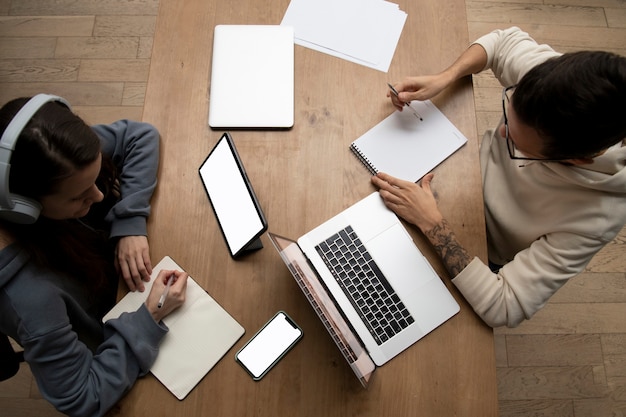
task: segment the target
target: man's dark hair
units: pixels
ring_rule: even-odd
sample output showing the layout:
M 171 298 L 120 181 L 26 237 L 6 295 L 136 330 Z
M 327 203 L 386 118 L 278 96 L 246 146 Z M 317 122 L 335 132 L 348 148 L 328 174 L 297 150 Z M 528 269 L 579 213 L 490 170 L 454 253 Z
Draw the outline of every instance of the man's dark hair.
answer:
M 512 100 L 513 108 L 522 122 L 536 129 L 545 140 L 543 152 L 545 157 L 559 159 L 591 157 L 626 138 L 626 58 L 612 53 L 599 51 L 582 51 L 565 54 L 549 60 L 531 69 L 521 80 L 515 90 Z

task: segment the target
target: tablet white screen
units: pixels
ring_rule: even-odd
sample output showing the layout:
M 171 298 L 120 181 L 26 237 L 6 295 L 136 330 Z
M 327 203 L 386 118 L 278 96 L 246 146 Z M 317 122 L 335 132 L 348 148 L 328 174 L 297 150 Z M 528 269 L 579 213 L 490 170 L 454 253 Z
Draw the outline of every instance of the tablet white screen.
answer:
M 239 165 L 233 151 L 228 143 L 226 133 L 212 151 L 201 167 L 199 172 L 225 238 L 231 254 L 235 255 L 263 230 L 265 226 L 255 204 L 253 196 L 247 185 L 245 175 Z

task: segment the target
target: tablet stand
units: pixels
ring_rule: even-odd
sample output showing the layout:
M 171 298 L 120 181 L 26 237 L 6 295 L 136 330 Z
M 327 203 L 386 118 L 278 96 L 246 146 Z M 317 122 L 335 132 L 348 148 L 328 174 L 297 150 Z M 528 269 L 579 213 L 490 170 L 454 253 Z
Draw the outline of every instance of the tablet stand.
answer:
M 258 250 L 264 247 L 263 246 L 260 236 L 258 238 L 252 241 L 244 248 L 244 252 L 249 252 Z

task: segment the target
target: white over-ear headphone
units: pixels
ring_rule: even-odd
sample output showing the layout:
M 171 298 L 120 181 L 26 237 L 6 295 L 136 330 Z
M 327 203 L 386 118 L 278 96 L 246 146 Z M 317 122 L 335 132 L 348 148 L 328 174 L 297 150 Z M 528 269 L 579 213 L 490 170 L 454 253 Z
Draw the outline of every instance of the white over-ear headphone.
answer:
M 40 203 L 32 199 L 16 194 L 9 193 L 10 159 L 15 148 L 15 144 L 19 136 L 26 125 L 38 110 L 45 104 L 52 101 L 58 101 L 70 108 L 69 103 L 61 97 L 53 95 L 43 94 L 38 94 L 30 99 L 18 112 L 11 121 L 5 130 L 0 140 L 0 218 L 14 223 L 27 224 L 34 223 L 39 216 L 42 207 Z

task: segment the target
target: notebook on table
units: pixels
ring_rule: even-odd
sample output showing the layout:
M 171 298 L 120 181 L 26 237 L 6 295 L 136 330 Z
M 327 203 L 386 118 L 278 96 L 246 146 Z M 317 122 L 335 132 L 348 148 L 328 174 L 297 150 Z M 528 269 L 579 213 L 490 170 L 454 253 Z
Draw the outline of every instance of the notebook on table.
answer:
M 181 401 L 228 351 L 244 333 L 244 328 L 205 291 L 193 278 L 188 277 L 186 300 L 182 306 L 163 319 L 169 329 L 160 346 L 157 358 L 150 371 L 166 388 Z M 150 282 L 145 283 L 145 292 L 130 292 L 116 304 L 112 310 L 102 319 L 103 322 L 118 317 L 125 312 L 136 311 L 145 301 L 160 270 L 183 270 L 171 258 L 166 256 L 154 267 Z
M 274 25 L 216 25 L 214 31 L 208 125 L 213 128 L 291 128 L 294 123 L 294 27 Z
M 467 142 L 467 139 L 431 101 L 414 101 L 410 103 L 411 108 L 405 108 L 401 111 L 396 111 L 365 133 L 351 144 L 350 148 L 373 175 L 379 172 L 385 172 L 397 178 L 416 182 L 451 155 Z
M 384 364 L 455 315 L 459 310 L 459 306 L 427 260 L 419 250 L 398 217 L 385 206 L 377 191 L 300 237 L 296 241 L 270 232 L 269 237 L 297 282 L 362 384 L 366 386 L 376 367 Z

